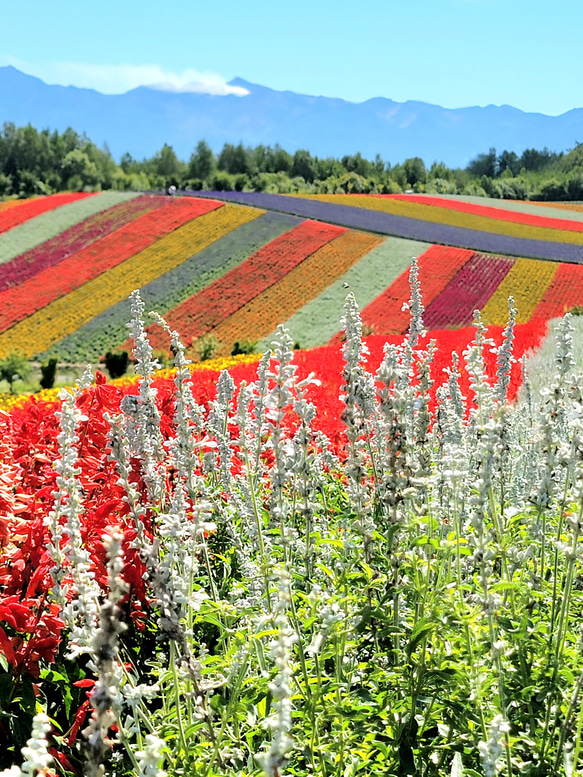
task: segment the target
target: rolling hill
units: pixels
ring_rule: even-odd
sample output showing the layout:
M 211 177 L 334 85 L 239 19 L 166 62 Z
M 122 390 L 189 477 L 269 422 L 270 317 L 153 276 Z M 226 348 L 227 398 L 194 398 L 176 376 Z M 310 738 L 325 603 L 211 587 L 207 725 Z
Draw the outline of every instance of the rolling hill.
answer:
M 386 337 L 406 332 L 409 318 L 404 306 L 409 298 L 408 273 L 412 256 L 418 257 L 426 326 L 432 329 L 468 327 L 477 308 L 487 324 L 504 325 L 510 296 L 516 300 L 518 323 L 548 319 L 583 304 L 583 212 L 526 204 L 503 208 L 499 202 L 474 203 L 471 199 L 412 196 L 347 195 L 296 197 L 233 192 L 171 198 L 155 194 L 108 193 L 61 195 L 0 204 L 0 357 L 17 350 L 32 360 L 53 357 L 64 363 L 96 362 L 107 350 L 127 348 L 128 294 L 139 287 L 148 310 L 158 310 L 180 334 L 195 361 L 200 340 L 213 337 L 220 355 L 229 355 L 237 342 L 252 341 L 264 349 L 279 323 L 285 323 L 295 343 L 304 348 L 338 341 L 339 320 L 347 290 L 355 292 L 367 332 Z M 168 339 L 154 323 L 148 328 L 155 348 L 168 352 Z

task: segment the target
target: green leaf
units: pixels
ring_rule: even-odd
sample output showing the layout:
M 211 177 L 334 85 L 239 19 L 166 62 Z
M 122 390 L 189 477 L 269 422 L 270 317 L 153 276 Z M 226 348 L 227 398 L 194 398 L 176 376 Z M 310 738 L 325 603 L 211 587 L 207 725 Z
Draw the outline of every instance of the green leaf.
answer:
M 415 626 L 412 632 L 408 643 L 406 647 L 406 652 L 409 657 L 413 654 L 420 642 L 434 630 L 436 626 L 436 623 L 421 619 Z

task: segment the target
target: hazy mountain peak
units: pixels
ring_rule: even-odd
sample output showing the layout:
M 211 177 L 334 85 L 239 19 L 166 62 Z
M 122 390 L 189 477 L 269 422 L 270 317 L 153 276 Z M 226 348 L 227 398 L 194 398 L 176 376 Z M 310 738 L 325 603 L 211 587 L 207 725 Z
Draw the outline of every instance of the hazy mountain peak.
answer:
M 117 158 L 127 151 L 137 158 L 152 155 L 166 143 L 171 144 L 180 157 L 187 159 L 199 140 L 206 139 L 216 151 L 226 142 L 233 143 L 279 145 L 291 152 L 304 147 L 319 156 L 341 156 L 358 152 L 371 159 L 378 153 L 392 165 L 412 156 L 421 156 L 428 165 L 437 160 L 452 166 L 465 166 L 471 158 L 493 147 L 521 152 L 526 148 L 547 148 L 558 151 L 571 147 L 583 134 L 583 109 L 575 109 L 556 117 L 524 112 L 510 106 L 494 106 L 451 109 L 416 101 L 398 102 L 380 96 L 358 104 L 340 99 L 279 91 L 249 82 L 239 77 L 213 90 L 207 79 L 204 85 L 195 81 L 185 84 L 168 80 L 152 86 L 136 88 L 124 94 L 107 95 L 88 89 L 52 86 L 11 66 L 0 67 L 0 122 L 11 121 L 18 125 L 30 123 L 40 129 L 46 127 L 62 131 L 69 126 L 88 135 L 97 144 L 107 143 Z

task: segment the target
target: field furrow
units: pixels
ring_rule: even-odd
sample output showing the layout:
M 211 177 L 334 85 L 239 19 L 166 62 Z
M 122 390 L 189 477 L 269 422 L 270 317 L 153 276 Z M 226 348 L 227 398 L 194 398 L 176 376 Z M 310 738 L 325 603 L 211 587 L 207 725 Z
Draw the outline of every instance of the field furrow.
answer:
M 18 201 L 13 201 L 16 207 L 11 207 L 3 209 L 0 213 L 0 233 L 3 233 L 29 220 L 42 214 L 71 203 L 91 197 L 96 194 L 83 192 L 71 193 L 66 192 L 28 200 Z
M 147 310 L 156 310 L 164 315 L 170 310 L 202 289 L 242 262 L 264 245 L 298 224 L 298 220 L 293 217 L 230 206 L 233 227 L 231 231 L 169 272 L 141 287 L 140 292 Z M 104 311 L 58 343 L 46 355 L 74 362 L 97 359 L 114 345 L 123 344 L 127 337 L 128 304 L 126 300 L 122 300 Z M 132 343 L 126 342 L 122 347 L 131 351 Z M 257 214 L 257 218 L 250 221 L 251 214 Z
M 560 316 L 574 308 L 583 308 L 583 267 L 561 263 L 533 312 L 533 318 L 539 318 L 547 320 Z
M 383 242 L 381 237 L 350 231 L 341 235 L 313 253 L 279 280 L 219 324 L 212 332 L 222 346 L 218 355 L 229 355 L 235 341 L 250 340 L 254 342 L 267 335 L 275 329 L 279 323 L 283 322 L 326 288 L 364 256 Z
M 345 299 L 349 291 L 353 292 L 360 307 L 365 307 L 372 301 L 410 265 L 412 256 L 419 256 L 429 248 L 429 244 L 389 237 L 367 254 L 341 277 L 300 309 L 284 323 L 295 343 L 299 342 L 302 348 L 310 348 L 326 342 L 337 333 Z M 274 331 L 259 343 L 259 349 L 264 350 L 270 345 Z
M 423 319 L 425 325 L 431 329 L 445 328 L 449 326 L 468 326 L 473 320 L 474 311 L 483 307 L 512 268 L 514 261 L 506 258 L 485 256 L 478 254 L 474 254 L 433 301 L 427 306 Z
M 46 269 L 55 265 L 125 225 L 142 214 L 168 203 L 168 198 L 145 195 L 129 201 L 120 203 L 83 221 L 43 244 L 15 258 L 6 264 L 0 275 L 0 293 L 19 285 Z
M 409 311 L 402 308 L 410 300 L 409 270 L 405 270 L 399 277 L 362 311 L 363 323 L 371 328 L 375 334 L 401 334 L 407 330 L 410 319 Z M 423 304 L 427 308 L 438 295 L 470 259 L 474 252 L 462 249 L 437 246 L 431 246 L 418 260 L 420 284 Z
M 240 265 L 223 276 L 201 292 L 187 300 L 169 313 L 167 317 L 168 323 L 181 333 L 187 345 L 214 329 L 221 321 L 232 314 L 285 275 L 314 252 L 344 232 L 343 228 L 309 221 L 302 223 L 256 252 Z M 161 348 L 166 347 L 166 340 L 158 328 L 154 326 L 147 328 L 155 347 Z
M 120 214 L 117 220 L 109 219 L 106 226 L 111 227 L 118 221 L 119 228 L 94 242 L 88 238 L 96 233 L 96 229 L 86 229 L 85 241 L 80 238 L 60 244 L 57 237 L 53 242 L 52 251 L 43 252 L 41 247 L 35 250 L 34 262 L 17 266 L 22 274 L 32 271 L 49 262 L 58 262 L 14 287 L 0 292 L 0 333 L 18 322 L 106 271 L 111 269 L 166 235 L 193 219 L 220 206 L 208 200 L 205 207 L 193 207 L 186 202 L 160 198 L 146 198 L 139 209 L 129 214 Z M 6 280 L 13 278 L 12 266 L 19 263 L 20 257 L 7 265 L 6 270 L 0 277 L 0 289 Z M 67 243 L 77 245 L 90 242 L 87 246 L 67 256 Z M 131 206 L 140 204 L 141 199 L 132 201 Z M 115 209 L 111 209 L 100 215 L 104 217 Z M 154 211 L 147 209 L 150 201 Z M 70 231 L 76 230 L 84 225 L 79 225 Z M 66 257 L 58 260 L 63 252 Z M 124 209 L 127 205 L 115 206 Z M 131 217 L 136 219 L 127 223 Z
M 136 192 L 125 192 L 107 191 L 78 200 L 37 216 L 19 225 L 0 235 L 0 265 L 7 263 L 21 254 L 25 253 L 47 241 L 52 239 L 84 220 L 113 206 L 141 196 Z
M 562 265 L 541 261 L 519 258 L 482 310 L 482 318 L 486 324 L 502 325 L 506 322 L 508 315 L 508 298 L 513 296 L 517 314 L 517 323 L 524 323 L 530 320 L 540 301 L 556 273 Z
M 0 335 L 0 356 L 18 348 L 28 357 L 44 352 L 54 344 L 112 305 L 128 297 L 131 291 L 163 275 L 234 228 L 230 207 L 220 207 L 193 220 L 134 256 L 28 317 Z M 257 213 L 249 210 L 249 218 L 255 218 Z

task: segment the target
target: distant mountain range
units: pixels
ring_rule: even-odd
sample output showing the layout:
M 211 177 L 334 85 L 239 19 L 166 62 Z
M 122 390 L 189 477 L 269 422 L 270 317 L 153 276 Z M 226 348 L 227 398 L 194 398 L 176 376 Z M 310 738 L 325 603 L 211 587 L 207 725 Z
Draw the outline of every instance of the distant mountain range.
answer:
M 526 148 L 565 150 L 583 140 L 583 108 L 574 109 L 556 117 L 522 111 L 507 105 L 451 109 L 416 101 L 399 103 L 381 96 L 359 104 L 332 98 L 302 95 L 287 91 L 277 91 L 236 78 L 230 84 L 244 87 L 250 93 L 245 96 L 180 93 L 142 86 L 121 95 L 105 95 L 94 90 L 50 85 L 9 66 L 0 68 L 0 123 L 10 121 L 19 126 L 29 122 L 39 129 L 47 127 L 61 131 L 69 126 L 88 135 L 98 146 L 107 143 L 117 160 L 127 150 L 137 159 L 152 155 L 166 143 L 171 144 L 180 158 L 187 159 L 198 141 L 205 138 L 216 151 L 225 143 L 279 145 L 291 152 L 303 147 L 318 156 L 341 156 L 358 152 L 371 159 L 378 153 L 393 164 L 413 156 L 421 156 L 427 164 L 441 160 L 451 166 L 465 166 L 471 158 L 494 147 L 499 151 L 506 149 L 520 153 Z

